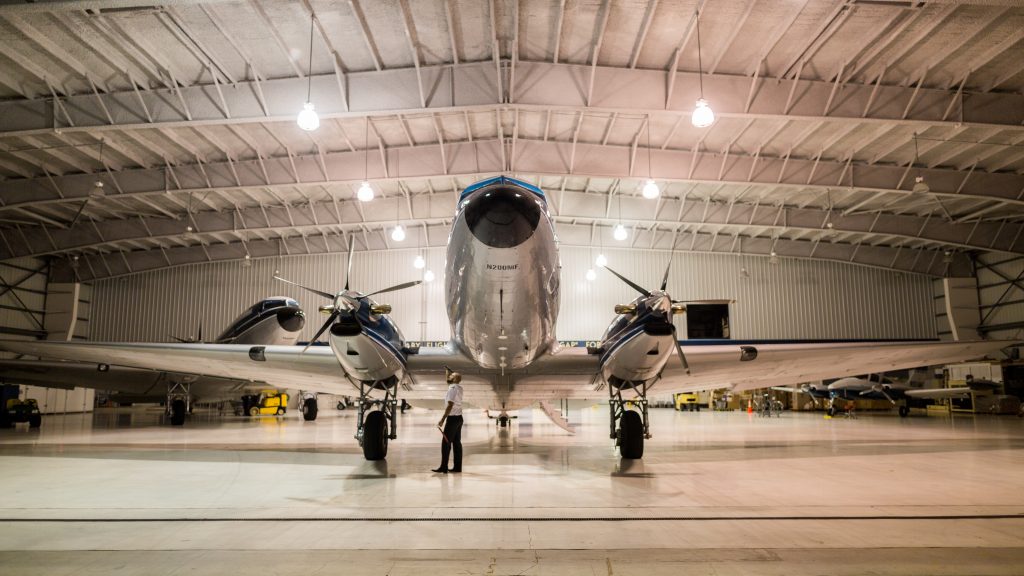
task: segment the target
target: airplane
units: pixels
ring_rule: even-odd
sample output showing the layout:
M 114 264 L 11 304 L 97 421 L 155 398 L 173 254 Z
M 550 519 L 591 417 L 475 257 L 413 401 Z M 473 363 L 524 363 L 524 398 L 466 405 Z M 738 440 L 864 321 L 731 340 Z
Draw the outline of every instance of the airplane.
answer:
M 127 402 L 165 401 L 172 425 L 182 425 L 192 405 L 197 402 L 213 403 L 237 398 L 247 392 L 267 386 L 247 379 L 189 373 L 181 364 L 172 369 L 157 370 L 114 365 L 104 362 L 96 363 L 53 361 L 0 359 L 0 383 L 32 385 L 54 388 L 83 387 L 113 391 L 117 400 Z M 262 299 L 241 313 L 213 342 L 220 344 L 254 344 L 294 346 L 305 323 L 305 315 L 297 300 L 282 296 Z M 196 339 L 174 338 L 187 345 L 202 345 L 202 327 Z M 308 420 L 315 419 L 316 415 L 303 404 L 303 415 Z
M 446 252 L 446 303 L 452 336 L 446 347 L 416 348 L 408 345 L 390 316 L 391 306 L 374 301 L 373 296 L 415 286 L 419 281 L 408 282 L 366 294 L 348 288 L 334 292 L 298 285 L 330 302 L 319 309 L 329 316 L 311 341 L 328 332 L 329 346 L 305 347 L 267 345 L 0 341 L 0 348 L 23 354 L 171 371 L 187 364 L 197 374 L 248 379 L 309 392 L 354 395 L 357 403 L 356 438 L 367 460 L 385 459 L 389 440 L 397 439 L 398 395 L 409 400 L 440 398 L 446 389 L 445 370 L 462 372 L 466 405 L 505 413 L 556 399 L 607 400 L 610 412 L 610 435 L 624 459 L 641 458 L 650 433 L 647 395 L 652 388 L 660 394 L 727 388 L 735 392 L 774 385 L 959 361 L 985 356 L 1013 343 L 998 341 L 961 342 L 731 343 L 695 346 L 681 346 L 671 316 L 685 312 L 688 302 L 673 300 L 667 290 L 668 270 L 659 288 L 652 291 L 605 267 L 641 295 L 628 304 L 616 306 L 614 318 L 596 348 L 561 348 L 554 336 L 559 304 L 560 268 L 557 238 L 544 191 L 532 184 L 501 175 L 469 185 L 459 196 Z
M 834 416 L 838 410 L 832 405 L 836 399 L 852 400 L 863 399 L 873 399 L 886 400 L 896 407 L 900 417 L 907 417 L 910 412 L 909 401 L 913 399 L 931 400 L 968 397 L 972 391 L 986 390 L 991 391 L 996 384 L 980 380 L 974 381 L 971 386 L 948 388 L 925 388 L 923 382 L 915 380 L 913 371 L 906 379 L 893 379 L 880 374 L 841 378 L 828 383 L 816 384 L 805 384 L 798 387 L 777 386 L 772 389 L 809 395 L 815 399 L 825 399 L 829 401 L 827 411 L 830 416 Z

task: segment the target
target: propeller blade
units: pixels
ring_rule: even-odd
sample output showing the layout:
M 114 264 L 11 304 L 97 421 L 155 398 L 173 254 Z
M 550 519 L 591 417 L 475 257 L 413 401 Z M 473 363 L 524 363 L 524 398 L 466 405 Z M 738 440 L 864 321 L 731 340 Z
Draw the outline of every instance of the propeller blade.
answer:
M 412 281 L 396 285 L 386 288 L 377 291 L 363 296 L 364 298 L 384 293 L 400 290 L 411 287 L 415 286 L 422 283 L 421 279 L 416 281 Z
M 333 301 L 337 295 L 326 292 L 307 287 L 292 281 L 288 280 L 274 274 L 273 278 L 280 281 L 293 285 L 308 291 L 329 299 Z M 347 283 L 346 288 L 347 290 Z
M 672 256 L 670 253 L 670 258 L 667 266 L 660 286 L 660 290 L 664 292 L 666 290 L 672 261 Z
M 349 252 L 347 261 L 346 274 L 346 278 L 344 287 L 344 291 L 347 292 L 349 291 L 351 273 L 353 257 L 354 253 L 354 241 L 350 237 Z
M 687 360 L 680 344 L 677 334 L 676 327 L 673 325 L 672 331 L 673 339 L 676 349 L 678 356 L 687 375 L 691 374 L 690 368 Z
M 337 310 L 335 310 L 307 344 L 300 353 L 301 354 L 303 353 L 318 340 L 321 335 L 332 325 L 339 313 Z
M 200 343 L 204 342 L 203 341 L 202 319 L 200 319 L 198 328 L 198 332 L 196 341 Z
M 672 304 L 679 303 L 689 304 L 704 305 L 727 305 L 735 302 L 735 300 L 725 299 L 710 299 L 706 300 L 672 300 Z
M 192 343 L 191 339 L 177 337 L 175 336 L 170 336 L 170 338 L 178 342 L 179 343 Z
M 643 296 L 648 297 L 652 296 L 650 292 L 639 285 L 616 272 L 609 267 L 605 265 L 604 269 L 608 271 L 617 277 L 625 283 L 642 294 Z

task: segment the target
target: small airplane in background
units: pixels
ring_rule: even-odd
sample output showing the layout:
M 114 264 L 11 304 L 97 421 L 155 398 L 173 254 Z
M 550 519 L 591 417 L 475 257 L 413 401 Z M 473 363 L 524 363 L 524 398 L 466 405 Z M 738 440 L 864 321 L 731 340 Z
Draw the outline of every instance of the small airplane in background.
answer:
M 107 363 L 40 360 L 0 359 L 0 383 L 18 384 L 67 389 L 81 387 L 114 392 L 115 400 L 123 402 L 166 402 L 172 425 L 182 425 L 192 405 L 198 402 L 212 403 L 238 399 L 242 395 L 267 387 L 267 383 L 257 382 L 247 378 L 220 377 L 189 373 L 185 361 L 172 371 L 118 366 L 116 353 Z M 298 301 L 287 297 L 280 296 L 263 299 L 245 310 L 210 344 L 280 345 L 294 346 L 305 323 L 305 316 Z M 203 346 L 201 322 L 196 339 L 172 337 L 181 344 Z M 316 406 L 307 403 L 303 398 L 303 416 L 308 420 L 316 419 Z
M 850 400 L 867 399 L 886 400 L 896 407 L 901 418 L 909 415 L 909 401 L 913 399 L 932 400 L 967 397 L 972 392 L 991 392 L 996 384 L 982 380 L 975 380 L 968 386 L 949 388 L 927 388 L 923 380 L 916 378 L 919 371 L 911 371 L 907 378 L 903 379 L 886 377 L 883 373 L 841 378 L 830 382 L 825 380 L 820 384 L 806 384 L 796 387 L 776 386 L 773 390 L 810 395 L 816 405 L 820 398 L 828 401 L 827 411 L 831 417 L 838 411 L 834 404 L 834 400 Z

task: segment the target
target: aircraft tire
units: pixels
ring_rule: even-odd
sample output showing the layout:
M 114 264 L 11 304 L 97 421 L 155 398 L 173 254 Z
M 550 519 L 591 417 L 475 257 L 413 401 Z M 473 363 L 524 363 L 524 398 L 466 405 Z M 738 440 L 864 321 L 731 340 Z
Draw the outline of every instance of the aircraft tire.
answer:
M 186 409 L 185 400 L 174 400 L 171 405 L 171 414 L 170 421 L 173 426 L 181 426 L 184 424 L 186 415 Z
M 303 419 L 306 421 L 312 421 L 316 420 L 318 413 L 318 404 L 316 398 L 308 398 L 303 401 L 302 409 Z
M 633 411 L 625 411 L 620 420 L 620 431 L 619 445 L 621 457 L 627 459 L 639 459 L 643 458 L 644 446 L 643 424 L 641 415 L 637 412 Z
M 909 407 L 905 406 L 899 406 L 898 409 L 898 413 L 901 418 L 906 418 L 909 414 Z
M 388 442 L 387 419 L 384 412 L 377 410 L 369 413 L 366 418 L 363 429 L 363 450 L 365 459 L 371 461 L 376 461 L 385 459 L 387 454 Z

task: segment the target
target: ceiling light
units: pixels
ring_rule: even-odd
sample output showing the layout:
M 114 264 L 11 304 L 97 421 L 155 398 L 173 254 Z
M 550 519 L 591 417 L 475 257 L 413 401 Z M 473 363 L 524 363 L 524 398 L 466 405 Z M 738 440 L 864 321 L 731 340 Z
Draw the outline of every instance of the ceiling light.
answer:
M 596 259 L 595 264 L 599 267 L 605 267 L 607 264 L 607 259 L 603 254 L 599 254 Z
M 89 198 L 101 198 L 105 196 L 104 185 L 102 181 L 98 180 L 94 182 L 94 183 L 92 188 L 89 193 Z
M 596 278 L 596 272 L 592 269 L 588 269 L 585 276 L 588 281 L 594 281 Z
M 923 176 L 919 176 L 915 177 L 915 183 L 912 189 L 913 192 L 918 193 L 926 193 L 930 191 L 930 188 L 925 181 Z
M 320 121 L 318 116 L 314 109 L 314 105 L 310 102 L 306 102 L 297 117 L 297 124 L 302 130 L 309 131 L 314 131 L 319 127 Z
M 773 250 L 770 254 L 769 263 L 773 265 L 775 265 L 779 263 L 779 259 L 777 253 Z
M 311 89 L 312 73 L 311 69 L 314 32 L 314 25 L 315 15 L 311 13 L 310 32 L 310 43 L 308 56 L 307 79 L 307 98 L 302 110 L 299 113 L 297 117 L 297 123 L 300 129 L 307 131 L 314 131 L 319 127 L 320 123 L 319 118 L 314 109 L 314 106 L 311 101 Z
M 657 198 L 660 194 L 660 189 L 656 183 L 653 179 L 648 179 L 644 185 L 642 189 L 642 194 L 644 198 L 649 199 L 653 199 Z
M 414 260 L 413 264 L 414 268 L 419 269 L 423 269 L 425 266 L 425 261 L 422 255 L 417 255 Z
M 250 268 L 252 265 L 251 256 L 247 253 L 244 257 L 242 264 L 243 267 Z
M 403 227 L 399 224 L 400 225 L 396 225 L 392 232 L 391 237 L 393 241 L 400 242 L 404 241 L 406 237 L 406 233 Z
M 703 98 L 699 98 L 696 102 L 696 106 L 691 116 L 692 126 L 699 128 L 705 128 L 711 126 L 715 120 L 714 114 L 707 101 Z
M 430 270 L 426 270 L 424 273 L 423 277 L 423 281 L 426 282 L 432 282 L 435 278 L 435 274 Z
M 750 274 L 748 270 L 747 270 L 745 266 L 744 265 L 741 269 L 739 274 L 741 278 L 745 279 L 750 278 Z
M 359 188 L 357 192 L 357 197 L 360 201 L 364 202 L 368 202 L 374 199 L 375 194 L 373 190 L 368 181 L 364 180 Z
M 618 224 L 614 229 L 613 234 L 614 239 L 618 241 L 625 241 L 628 237 L 628 232 L 622 224 Z

